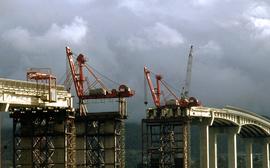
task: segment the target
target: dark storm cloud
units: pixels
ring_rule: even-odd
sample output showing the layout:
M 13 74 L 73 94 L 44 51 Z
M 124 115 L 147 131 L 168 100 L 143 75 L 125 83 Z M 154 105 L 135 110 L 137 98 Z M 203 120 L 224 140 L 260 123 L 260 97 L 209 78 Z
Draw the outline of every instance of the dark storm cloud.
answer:
M 64 48 L 67 44 L 77 53 L 83 52 L 90 58 L 88 63 L 117 81 L 126 83 L 137 90 L 137 96 L 131 99 L 130 104 L 131 118 L 140 118 L 144 115 L 143 98 L 143 66 L 146 65 L 155 72 L 162 73 L 169 83 L 179 88 L 184 79 L 188 52 L 191 43 L 195 46 L 191 93 L 201 99 L 205 105 L 220 106 L 227 104 L 241 106 L 260 113 L 268 113 L 270 94 L 268 87 L 270 81 L 268 77 L 270 60 L 269 56 L 270 50 L 270 22 L 269 3 L 262 1 L 241 0 L 237 1 L 229 0 L 222 1 L 214 0 L 170 1 L 152 0 L 147 1 L 141 0 L 120 0 L 114 1 L 98 0 L 71 0 L 65 1 L 57 0 L 41 1 L 31 0 L 26 2 L 5 0 L 0 2 L 0 13 L 1 17 L 0 26 L 1 76 L 23 79 L 25 75 L 25 69 L 29 67 L 51 67 L 60 79 L 65 70 L 65 53 Z

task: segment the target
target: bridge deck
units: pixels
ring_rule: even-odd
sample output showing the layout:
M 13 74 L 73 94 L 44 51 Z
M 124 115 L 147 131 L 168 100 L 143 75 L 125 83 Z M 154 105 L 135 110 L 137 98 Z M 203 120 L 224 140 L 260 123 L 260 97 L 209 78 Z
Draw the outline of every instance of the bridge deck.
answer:
M 0 110 L 3 111 L 8 111 L 9 107 L 62 107 L 60 108 L 72 107 L 72 101 L 71 94 L 66 91 L 65 92 L 64 86 L 60 85 L 57 85 L 56 90 L 51 90 L 49 94 L 49 85 L 45 84 L 27 81 L 16 80 L 6 79 L 0 78 Z M 54 101 L 50 101 L 50 96 L 54 96 Z
M 215 126 L 221 127 L 232 126 L 239 127 L 239 132 L 241 136 L 246 137 L 265 137 L 270 136 L 270 121 L 269 119 L 252 112 L 242 109 L 234 107 L 228 106 L 227 107 L 220 109 L 216 108 L 200 107 L 194 107 L 189 111 L 188 115 L 191 117 L 200 118 L 200 117 L 205 118 L 210 118 L 210 125 Z
M 188 118 L 193 122 L 200 122 L 203 120 L 207 120 L 209 125 L 213 127 L 239 127 L 239 134 L 244 137 L 265 137 L 270 136 L 270 120 L 265 117 L 249 111 L 243 109 L 230 106 L 226 106 L 225 108 L 221 108 L 199 107 L 194 107 L 182 112 L 180 108 L 165 108 L 158 112 L 157 109 L 149 109 L 147 113 L 147 119 L 154 121 L 158 119 L 162 119 L 167 118 L 163 121 L 170 121 L 174 119 L 183 118 L 183 119 Z

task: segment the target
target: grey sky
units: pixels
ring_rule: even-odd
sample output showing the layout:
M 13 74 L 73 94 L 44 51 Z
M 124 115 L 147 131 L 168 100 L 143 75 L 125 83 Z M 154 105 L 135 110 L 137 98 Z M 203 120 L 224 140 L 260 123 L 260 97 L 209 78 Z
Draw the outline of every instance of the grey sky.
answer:
M 69 45 L 76 53 L 85 53 L 89 58 L 89 63 L 108 76 L 117 81 L 125 83 L 134 88 L 138 94 L 130 100 L 130 118 L 138 119 L 144 116 L 143 93 L 143 66 L 147 65 L 152 70 L 163 74 L 166 80 L 173 85 L 180 88 L 180 83 L 184 81 L 188 51 L 190 44 L 194 44 L 194 59 L 191 94 L 199 98 L 204 105 L 215 106 L 222 106 L 228 104 L 243 107 L 259 113 L 268 113 L 270 96 L 268 85 L 270 81 L 270 60 L 269 56 L 270 50 L 270 7 L 268 1 L 234 0 L 193 0 L 189 1 L 177 0 L 164 1 L 160 0 L 118 0 L 114 1 L 98 0 L 50 0 L 46 1 L 36 0 L 21 1 L 17 0 L 1 0 L 0 5 L 0 47 L 1 57 L 0 68 L 1 72 L 0 76 L 9 78 L 24 79 L 26 69 L 30 67 L 51 67 L 59 79 L 65 71 L 65 46 Z

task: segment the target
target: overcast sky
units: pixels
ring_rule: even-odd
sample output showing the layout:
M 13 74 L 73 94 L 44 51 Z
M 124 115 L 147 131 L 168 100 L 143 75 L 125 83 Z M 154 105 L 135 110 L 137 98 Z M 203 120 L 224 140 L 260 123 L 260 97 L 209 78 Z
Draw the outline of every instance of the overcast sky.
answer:
M 136 90 L 136 97 L 130 99 L 129 104 L 130 118 L 137 121 L 144 116 L 143 93 L 143 66 L 147 65 L 153 71 L 163 74 L 165 80 L 175 87 L 180 88 L 184 81 L 187 61 L 187 57 L 190 45 L 194 44 L 194 56 L 192 74 L 191 95 L 195 96 L 200 99 L 205 106 L 221 107 L 229 104 L 251 110 L 261 114 L 269 114 L 270 104 L 269 76 L 270 72 L 270 5 L 268 1 L 236 0 L 192 0 L 188 1 L 180 0 L 117 0 L 113 1 L 103 0 L 49 0 L 45 1 L 39 0 L 0 0 L 0 7 L 0 76 L 15 79 L 24 79 L 26 69 L 30 67 L 50 67 L 59 79 L 65 74 L 65 45 L 70 46 L 75 53 L 83 53 L 88 56 L 89 64 L 116 81 L 127 84 Z

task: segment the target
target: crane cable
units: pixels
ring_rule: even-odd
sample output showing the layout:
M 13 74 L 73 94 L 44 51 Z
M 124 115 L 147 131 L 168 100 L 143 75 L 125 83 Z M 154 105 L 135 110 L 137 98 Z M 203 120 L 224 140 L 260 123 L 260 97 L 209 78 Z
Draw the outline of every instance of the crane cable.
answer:
M 116 85 L 121 85 L 121 84 L 111 79 L 105 75 L 100 72 L 92 66 L 91 67 L 88 63 L 87 66 L 94 70 L 95 72 L 105 79 L 106 79 L 112 83 Z
M 177 89 L 175 88 L 177 87 L 174 87 L 163 79 L 162 78 L 162 82 L 167 85 L 167 86 L 175 91 L 179 92 L 181 90 Z M 150 70 L 147 70 L 150 72 L 154 75 L 158 75 L 158 74 Z
M 88 66 L 90 68 L 99 75 L 103 78 L 107 80 L 116 85 L 122 85 L 120 83 L 113 80 L 100 72 L 95 68 L 92 66 L 88 64 L 85 65 Z M 72 54 L 74 54 L 72 56 L 74 57 L 79 56 L 77 54 L 73 52 Z
M 179 99 L 176 95 L 171 89 L 173 89 L 175 91 L 179 92 L 179 90 L 174 87 L 167 82 L 163 79 L 160 80 L 160 81 L 169 93 L 172 96 L 176 99 L 178 100 Z M 147 87 L 146 78 L 144 74 L 144 103 L 147 107 L 148 102 L 147 97 L 148 96 L 147 93 L 148 93 L 147 91 Z M 148 70 L 150 73 L 157 76 L 157 75 L 159 75 L 154 72 L 150 70 Z M 164 93 L 162 90 L 162 94 L 160 95 L 162 95 L 164 100 L 166 100 L 166 98 Z

